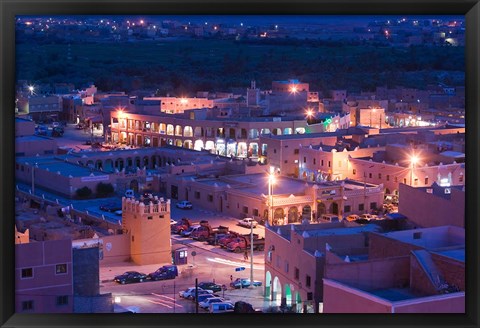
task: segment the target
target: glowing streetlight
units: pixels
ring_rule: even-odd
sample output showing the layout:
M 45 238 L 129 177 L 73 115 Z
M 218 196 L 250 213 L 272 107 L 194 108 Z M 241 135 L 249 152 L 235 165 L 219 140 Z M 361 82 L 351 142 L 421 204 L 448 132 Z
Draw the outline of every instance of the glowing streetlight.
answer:
M 269 176 L 268 174 L 269 200 L 269 212 L 270 214 L 269 223 L 273 225 L 273 217 L 274 219 L 273 212 L 273 185 L 275 184 L 276 180 L 273 166 L 271 166 L 270 169 Z
M 296 86 L 292 86 L 290 89 L 290 92 L 293 93 L 297 93 L 298 90 Z
M 419 160 L 417 156 L 416 155 L 412 155 L 410 158 L 411 168 L 411 174 L 410 178 L 411 182 L 411 186 L 413 186 L 413 171 L 415 167 L 415 164 L 418 163 L 418 159 Z
M 35 93 L 35 87 L 33 85 L 29 85 L 27 88 L 31 95 L 34 95 Z
M 186 98 L 181 98 L 180 101 L 180 103 L 185 105 L 186 103 L 187 105 L 188 101 Z

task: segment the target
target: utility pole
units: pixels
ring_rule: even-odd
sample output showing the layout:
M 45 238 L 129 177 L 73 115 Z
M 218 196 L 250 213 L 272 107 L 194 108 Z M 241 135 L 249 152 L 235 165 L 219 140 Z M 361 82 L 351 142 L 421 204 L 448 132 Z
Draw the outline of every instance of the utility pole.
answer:
M 251 250 L 250 261 L 250 287 L 253 288 L 253 249 L 254 251 L 253 242 L 253 220 L 250 225 L 251 225 L 251 229 L 250 237 L 251 247 L 250 252 Z
M 198 278 L 195 278 L 195 313 L 199 314 L 198 313 L 199 311 L 198 306 L 199 308 L 198 299 Z

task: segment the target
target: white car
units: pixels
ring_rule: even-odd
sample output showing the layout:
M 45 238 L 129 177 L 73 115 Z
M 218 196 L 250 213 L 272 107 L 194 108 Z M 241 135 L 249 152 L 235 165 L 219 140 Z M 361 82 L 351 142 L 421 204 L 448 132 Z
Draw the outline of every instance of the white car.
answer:
M 178 222 L 172 219 L 170 219 L 170 225 L 173 225 L 177 223 Z
M 254 229 L 257 225 L 257 222 L 252 218 L 245 218 L 241 220 L 237 223 L 241 226 L 249 228 L 250 228 L 252 225 Z
M 190 287 L 183 291 L 180 291 L 179 294 L 180 297 L 188 299 L 189 298 L 194 298 L 195 296 L 195 287 Z M 213 291 L 209 290 L 204 290 L 206 291 L 212 294 L 213 294 Z M 199 292 L 200 291 L 204 291 L 202 288 L 198 287 Z
M 177 209 L 178 208 L 183 209 L 192 209 L 193 207 L 192 203 L 188 201 L 181 201 L 176 204 Z
M 363 219 L 365 219 L 369 221 L 374 220 L 376 220 L 376 217 L 374 215 L 370 214 L 362 214 L 360 218 Z
M 216 303 L 220 303 L 225 301 L 225 299 L 220 297 L 210 297 L 212 298 L 207 298 L 207 299 L 199 303 L 199 306 L 204 309 L 208 309 L 210 305 L 211 304 Z

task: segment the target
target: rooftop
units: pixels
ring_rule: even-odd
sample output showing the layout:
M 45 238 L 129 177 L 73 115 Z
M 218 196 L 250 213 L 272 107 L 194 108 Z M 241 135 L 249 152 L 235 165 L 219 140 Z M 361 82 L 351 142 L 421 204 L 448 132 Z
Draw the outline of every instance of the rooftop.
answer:
M 43 157 L 39 156 L 37 157 L 17 158 L 16 161 L 21 164 L 35 164 L 39 169 L 58 173 L 64 176 L 78 177 L 95 176 L 100 176 L 107 175 L 107 173 L 96 171 L 86 167 L 63 161 L 61 159 L 53 157 Z
M 410 288 L 385 288 L 387 289 L 382 289 L 370 290 L 369 293 L 392 302 L 418 298 L 418 295 L 415 295 Z
M 465 247 L 465 229 L 459 227 L 449 226 L 442 226 L 438 227 L 408 230 L 391 232 L 382 234 L 384 236 L 402 242 L 418 246 L 428 250 L 433 250 L 442 251 L 446 249 L 451 250 L 455 249 L 460 250 Z M 452 255 L 457 253 L 453 253 Z

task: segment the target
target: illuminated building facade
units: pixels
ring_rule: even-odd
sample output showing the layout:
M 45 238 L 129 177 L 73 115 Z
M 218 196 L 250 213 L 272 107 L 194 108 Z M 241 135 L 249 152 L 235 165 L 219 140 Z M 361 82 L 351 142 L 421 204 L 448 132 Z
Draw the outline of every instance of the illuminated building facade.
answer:
M 285 135 L 305 133 L 306 120 L 285 120 L 280 117 L 227 119 L 199 117 L 203 112 L 192 111 L 183 116 L 163 115 L 150 115 L 127 113 L 117 111 L 111 113 L 111 139 L 113 143 L 119 143 L 139 147 L 156 147 L 164 145 L 172 145 L 189 149 L 201 150 L 205 149 L 214 154 L 232 157 L 255 158 L 261 156 L 262 150 L 258 140 L 261 134 Z

